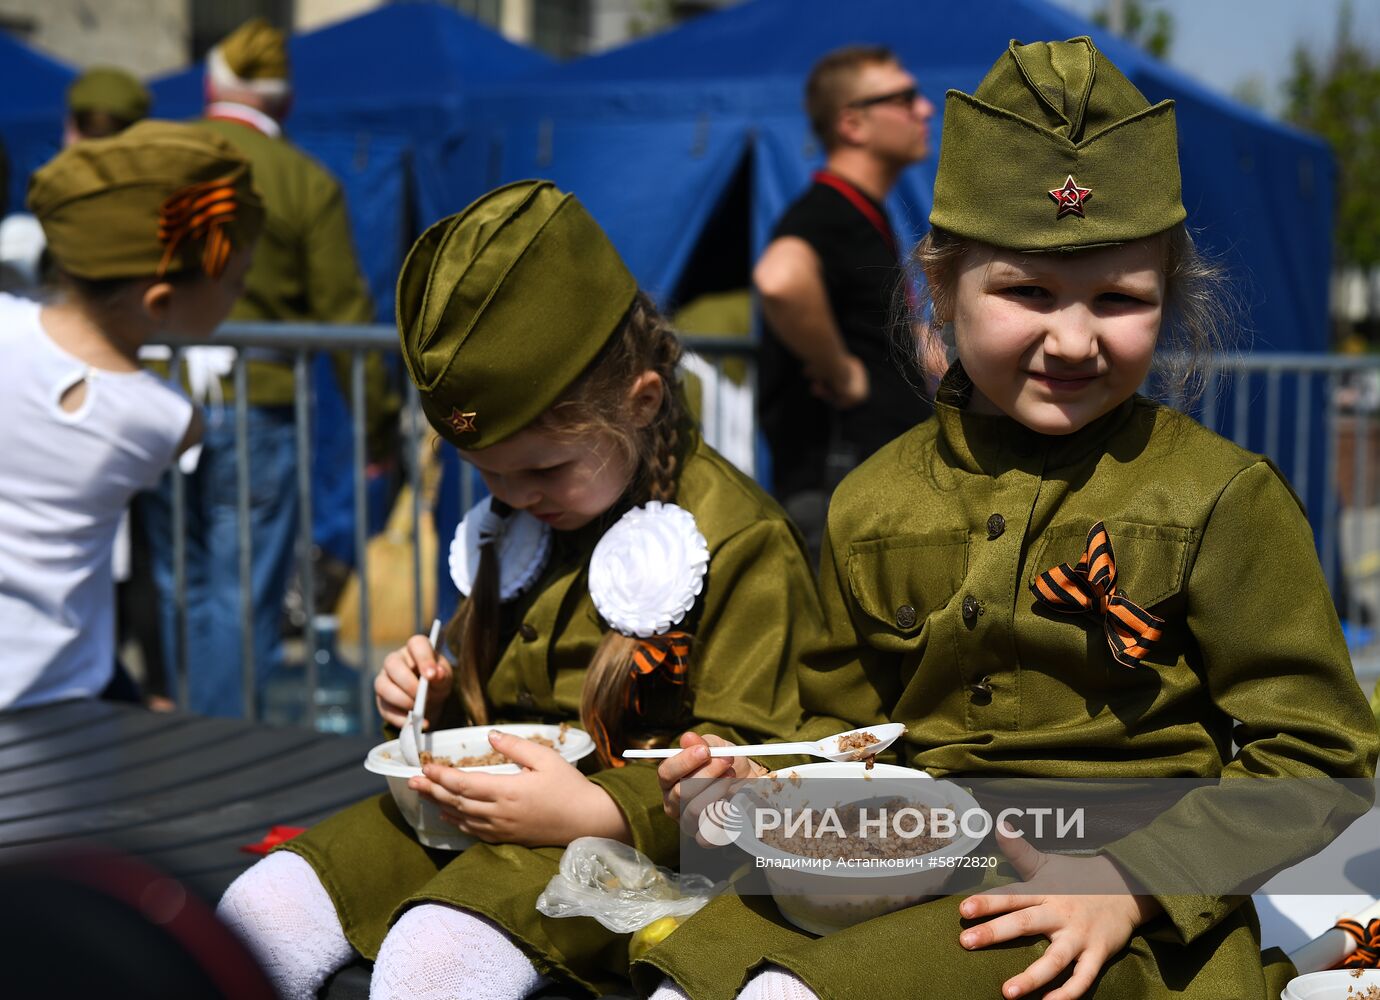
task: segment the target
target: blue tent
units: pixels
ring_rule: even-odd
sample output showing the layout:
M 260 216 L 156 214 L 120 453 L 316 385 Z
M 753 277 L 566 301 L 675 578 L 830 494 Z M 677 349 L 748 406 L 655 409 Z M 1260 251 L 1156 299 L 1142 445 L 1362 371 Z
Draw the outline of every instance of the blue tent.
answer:
M 1176 100 L 1185 203 L 1199 243 L 1228 264 L 1245 304 L 1243 348 L 1259 351 L 1321 351 L 1327 348 L 1334 166 L 1326 144 L 1212 92 L 1141 51 L 1045 0 L 993 0 L 967 5 L 938 0 L 750 0 L 653 37 L 477 95 L 468 110 L 464 140 L 452 150 L 432 150 L 446 185 L 429 207 L 431 216 L 456 210 L 487 187 L 522 177 L 543 176 L 578 194 L 608 231 L 641 282 L 663 305 L 680 306 L 702 292 L 747 286 L 750 268 L 784 207 L 802 190 L 823 156 L 809 133 L 801 105 L 804 77 L 820 54 L 847 43 L 883 44 L 896 51 L 941 111 L 949 87 L 972 91 L 1011 39 L 1034 40 L 1090 35 L 1152 101 Z M 937 156 L 907 171 L 888 205 L 896 231 L 907 244 L 925 232 Z M 1247 409 L 1248 426 L 1234 427 L 1235 393 L 1219 385 L 1218 429 L 1252 447 L 1264 447 L 1259 406 Z M 1323 441 L 1311 440 L 1309 509 L 1321 514 Z M 1324 393 L 1313 392 L 1310 426 L 1323 427 Z M 1295 469 L 1292 440 L 1284 440 L 1274 459 Z M 1283 409 L 1292 413 L 1294 394 L 1286 388 Z
M 472 91 L 483 85 L 514 80 L 551 66 L 548 57 L 514 44 L 450 8 L 429 2 L 387 5 L 353 18 L 289 40 L 294 86 L 293 109 L 285 124 L 292 139 L 340 178 L 345 191 L 356 246 L 381 322 L 392 322 L 394 289 L 403 254 L 422 225 L 431 221 L 418 207 L 434 200 L 429 193 L 436 185 L 433 148 L 452 149 L 464 146 L 463 118 Z M 354 558 L 352 482 L 338 471 L 349 466 L 352 443 L 346 406 L 323 357 L 317 368 L 314 418 L 317 431 L 313 459 L 315 542 L 347 563 Z M 152 83 L 156 112 L 163 117 L 193 117 L 202 111 L 204 67 L 197 66 Z
M 484 185 L 530 175 L 547 176 L 578 193 L 607 228 L 644 285 L 664 300 L 681 302 L 717 276 L 702 273 L 733 257 L 739 286 L 746 283 L 746 261 L 763 247 L 772 224 L 820 160 L 800 108 L 803 77 L 822 52 L 850 42 L 881 43 L 895 49 L 942 111 L 942 94 L 951 86 L 971 91 L 1012 37 L 1031 40 L 1090 34 L 1151 100 L 1176 99 L 1189 223 L 1245 278 L 1255 349 L 1320 350 L 1327 344 L 1327 303 L 1334 168 L 1325 144 L 1207 90 L 1139 50 L 1043 0 L 998 0 L 966 5 L 937 0 L 753 0 L 600 56 L 571 63 L 477 99 L 470 109 L 467 143 L 488 136 L 489 157 L 452 156 L 446 174 L 453 183 L 449 211 Z M 935 159 L 908 171 L 890 205 L 898 231 L 911 240 L 925 231 Z M 731 204 L 747 207 L 744 219 L 723 220 L 720 209 Z M 711 251 L 705 246 L 706 234 L 731 241 Z
M 372 125 L 418 137 L 452 127 L 470 91 L 478 85 L 508 81 L 550 68 L 550 58 L 513 43 L 453 9 L 436 3 L 394 3 L 289 39 L 289 52 L 293 70 L 294 100 L 289 128 L 310 128 Z M 160 115 L 185 118 L 201 111 L 203 67 L 198 65 L 152 83 Z
M 18 109 L 30 110 L 42 107 L 61 109 L 65 98 L 65 91 L 75 72 L 61 62 L 28 47 L 7 34 L 0 32 L 0 85 L 7 96 L 0 117 L 9 118 Z
M 293 139 L 341 178 L 350 208 L 356 242 L 382 320 L 391 321 L 393 288 L 403 253 L 421 221 L 412 214 L 412 185 L 424 191 L 430 183 L 423 168 L 438 135 L 453 135 L 460 130 L 466 104 L 475 87 L 510 81 L 550 67 L 549 58 L 515 44 L 450 8 L 431 3 L 392 4 L 289 40 L 294 89 L 292 111 L 285 124 Z M 204 66 L 198 65 L 151 83 L 157 115 L 168 118 L 194 118 L 202 109 Z
M 512 43 L 452 9 L 432 2 L 391 4 L 290 40 L 295 102 L 286 124 L 292 139 L 339 177 L 345 190 L 355 244 L 381 320 L 391 323 L 396 276 L 410 241 L 431 216 L 425 208 L 438 200 L 433 191 L 446 182 L 436 171 L 437 151 L 452 154 L 466 147 L 462 125 L 467 100 L 476 87 L 518 79 L 551 66 L 548 57 Z M 66 89 L 75 72 L 0 35 L 0 79 L 9 97 L 0 113 L 0 129 L 11 158 L 11 207 L 21 206 L 29 174 L 59 150 Z M 345 407 L 331 377 L 318 377 L 316 398 L 315 505 L 317 541 L 348 560 L 353 554 L 351 483 L 337 471 L 348 467 L 350 443 Z M 171 119 L 193 118 L 202 112 L 204 68 L 199 65 L 152 82 L 155 116 Z
M 64 64 L 32 49 L 0 31 L 0 93 L 7 95 L 0 109 L 0 138 L 3 142 L 10 162 L 10 175 L 7 203 L 11 212 L 22 209 L 29 174 L 53 156 L 60 146 L 66 91 L 76 72 Z

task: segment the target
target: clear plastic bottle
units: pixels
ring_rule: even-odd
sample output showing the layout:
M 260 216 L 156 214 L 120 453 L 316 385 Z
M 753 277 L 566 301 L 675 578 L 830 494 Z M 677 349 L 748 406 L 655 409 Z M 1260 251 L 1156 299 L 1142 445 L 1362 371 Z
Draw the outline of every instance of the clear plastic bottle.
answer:
M 314 695 L 316 714 L 315 728 L 321 733 L 350 734 L 360 732 L 360 678 L 357 670 L 343 661 L 337 650 L 339 621 L 334 615 L 318 614 L 313 619 L 316 642 L 315 658 L 317 673 L 317 685 Z

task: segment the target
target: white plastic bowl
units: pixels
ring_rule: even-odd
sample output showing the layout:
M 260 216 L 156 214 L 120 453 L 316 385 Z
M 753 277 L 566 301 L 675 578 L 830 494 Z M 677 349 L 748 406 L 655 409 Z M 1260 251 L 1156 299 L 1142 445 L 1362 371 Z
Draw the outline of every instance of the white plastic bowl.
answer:
M 900 869 L 854 867 L 821 869 L 766 867 L 762 869 L 779 910 L 792 924 L 809 932 L 823 935 L 934 897 L 960 869 L 940 866 Z M 960 815 L 970 810 L 982 812 L 974 799 L 966 791 L 947 781 L 935 781 L 921 770 L 877 763 L 869 773 L 861 762 L 829 762 L 784 769 L 777 776 L 784 778 L 793 773 L 805 778 L 851 779 L 859 781 L 859 800 L 868 797 L 863 775 L 887 781 L 878 787 L 878 794 L 889 797 L 899 794 L 896 781 L 906 782 L 904 795 L 916 803 L 934 808 L 945 807 Z M 786 860 L 797 857 L 759 840 L 749 822 L 736 837 L 737 844 L 750 854 L 767 860 Z M 773 802 L 789 808 L 803 808 L 810 802 L 810 782 L 782 781 L 782 788 L 773 794 Z M 925 858 L 944 859 L 966 857 L 978 847 L 982 839 L 960 833 L 954 840 Z M 752 808 L 744 803 L 739 806 L 749 816 Z
M 1352 970 L 1339 969 L 1312 973 L 1297 977 L 1290 981 L 1281 994 L 1281 1000 L 1355 1000 L 1355 995 L 1364 991 L 1367 986 L 1380 986 L 1380 970 L 1369 969 L 1363 971 L 1361 976 L 1357 977 Z M 1354 991 L 1348 996 L 1348 987 Z
M 429 847 L 459 851 L 473 844 L 475 840 L 441 818 L 439 806 L 408 786 L 409 779 L 421 774 L 421 768 L 406 765 L 397 740 L 391 740 L 371 748 L 364 765 L 367 770 L 384 776 L 396 804 L 415 831 L 420 842 Z M 423 734 L 421 748 L 435 755 L 455 759 L 484 755 L 493 751 L 487 735 L 494 730 L 525 738 L 540 736 L 551 741 L 566 760 L 573 763 L 594 752 L 593 740 L 582 729 L 566 728 L 563 742 L 559 742 L 561 729 L 556 725 L 534 724 L 502 724 L 452 729 Z M 494 774 L 517 773 L 521 770 L 515 763 L 464 768 L 463 770 Z

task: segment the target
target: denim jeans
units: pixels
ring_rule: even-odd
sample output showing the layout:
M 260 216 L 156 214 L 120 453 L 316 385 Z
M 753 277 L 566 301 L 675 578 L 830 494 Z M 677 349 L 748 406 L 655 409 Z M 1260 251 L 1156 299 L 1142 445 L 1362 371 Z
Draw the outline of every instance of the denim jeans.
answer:
M 188 706 L 192 712 L 215 716 L 244 716 L 238 531 L 236 510 L 237 476 L 233 409 L 208 414 L 201 456 L 195 473 L 186 477 Z M 249 447 L 251 574 L 254 630 L 252 644 L 258 693 L 281 662 L 281 612 L 292 565 L 298 524 L 297 455 L 292 407 L 249 407 Z M 175 669 L 180 653 L 176 646 L 171 503 L 171 475 L 155 491 L 141 496 L 149 538 L 154 577 L 160 599 L 160 621 L 170 670 Z

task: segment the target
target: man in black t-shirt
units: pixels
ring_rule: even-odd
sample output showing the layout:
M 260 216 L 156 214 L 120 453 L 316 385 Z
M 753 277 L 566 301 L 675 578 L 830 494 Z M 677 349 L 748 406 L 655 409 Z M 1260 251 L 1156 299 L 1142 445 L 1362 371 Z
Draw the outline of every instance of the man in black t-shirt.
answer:
M 766 325 L 760 356 L 759 414 L 772 456 L 774 491 L 818 553 L 829 495 L 845 473 L 883 444 L 926 417 L 930 407 L 912 384 L 919 381 L 914 368 L 904 373 L 892 354 L 892 329 L 908 302 L 897 246 L 882 204 L 903 169 L 929 155 L 929 121 L 935 110 L 893 54 L 885 48 L 855 46 L 830 52 L 813 67 L 806 88 L 806 109 L 828 159 L 811 186 L 784 214 L 753 274 Z

